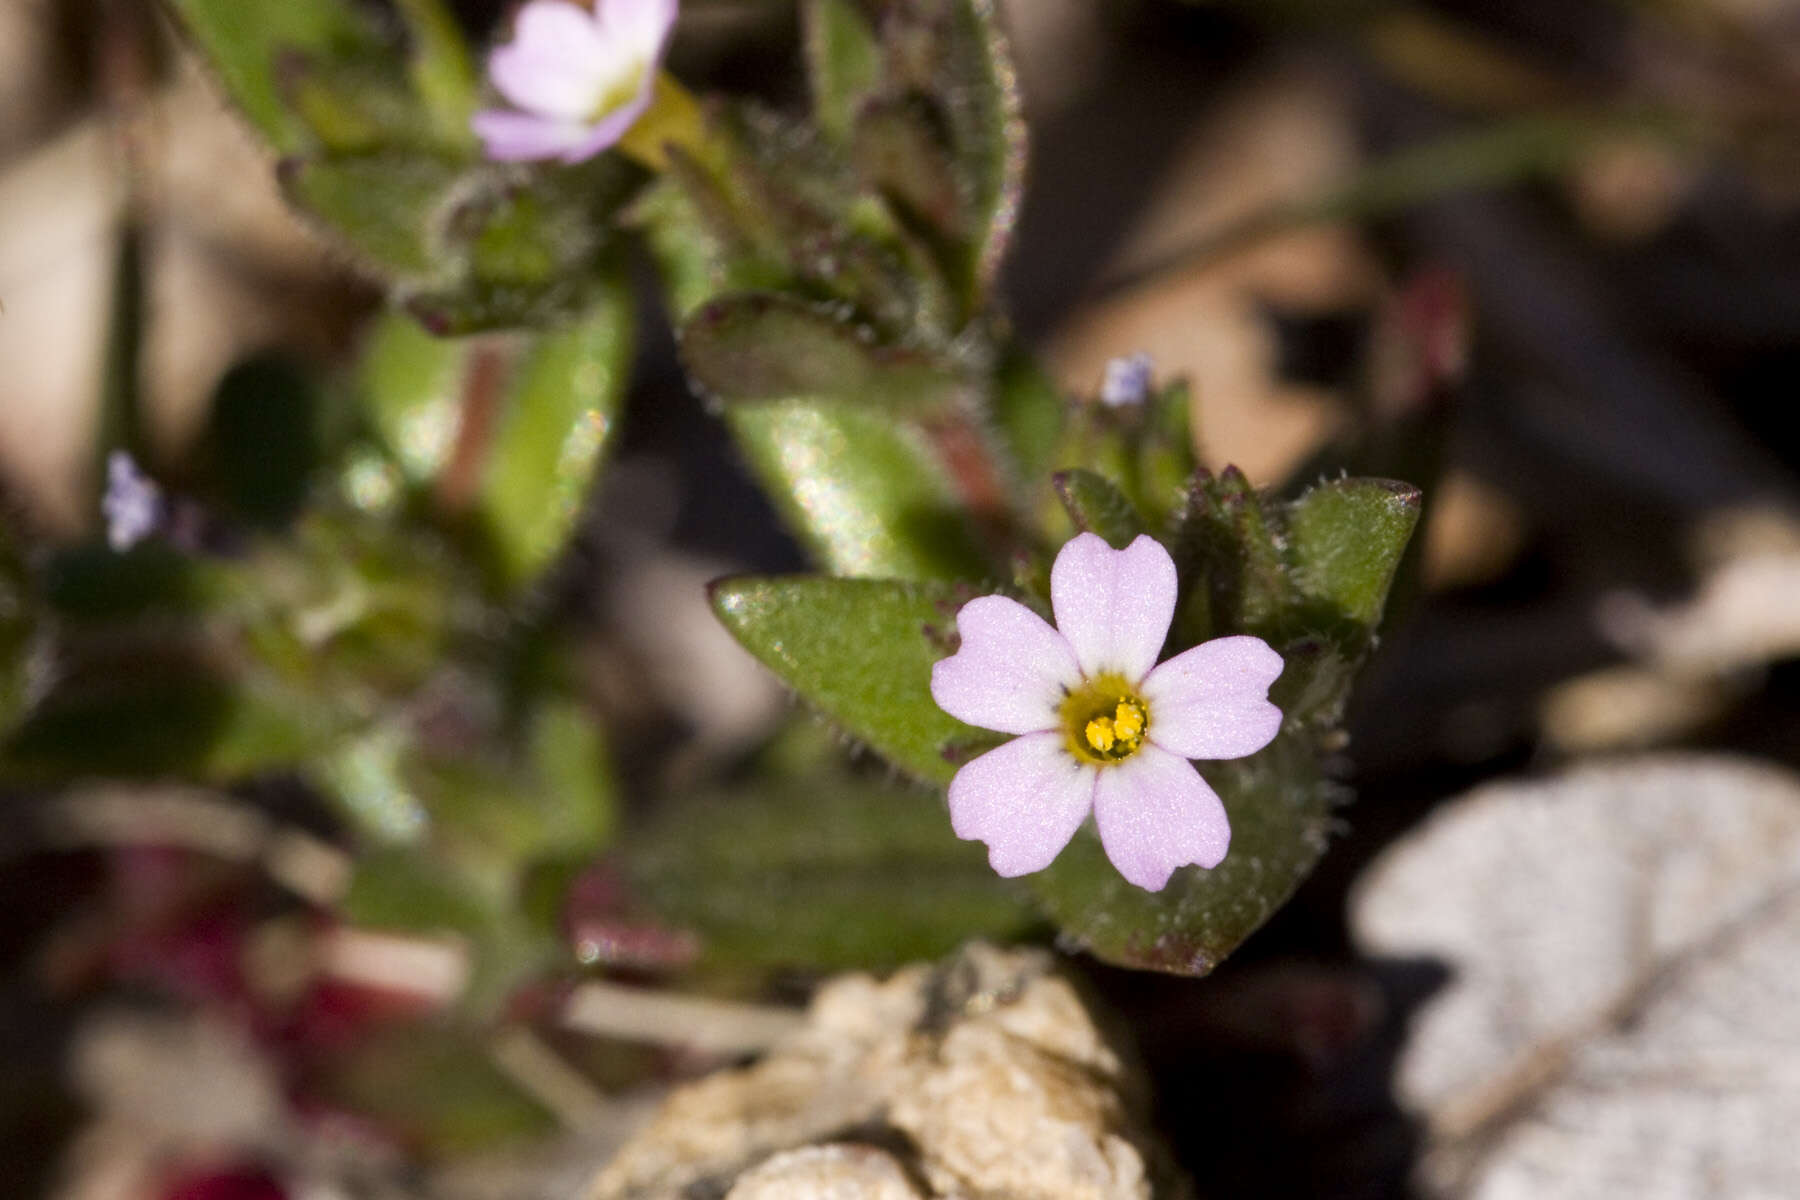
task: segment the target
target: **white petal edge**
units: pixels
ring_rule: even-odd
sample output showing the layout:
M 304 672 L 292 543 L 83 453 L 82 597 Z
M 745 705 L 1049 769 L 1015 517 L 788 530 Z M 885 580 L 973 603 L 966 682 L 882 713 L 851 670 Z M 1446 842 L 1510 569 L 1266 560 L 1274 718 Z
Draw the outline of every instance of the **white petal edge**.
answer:
M 1064 688 L 1079 682 L 1080 674 L 1072 648 L 1056 630 L 1019 602 L 1003 596 L 983 596 L 967 602 L 956 615 L 961 642 L 958 652 L 934 664 L 931 682 L 932 697 L 943 711 L 969 724 L 1008 733 L 1022 734 L 1056 728 Z
M 1097 768 L 1078 762 L 1068 750 L 1060 731 L 1023 735 L 969 762 L 958 771 L 948 788 L 948 804 L 953 829 L 959 838 L 986 842 L 991 866 L 1002 877 L 1014 877 L 1046 868 L 1067 844 L 1092 808 Z
M 1151 712 L 1148 738 L 1153 744 L 1185 758 L 1228 759 L 1252 754 L 1269 744 L 1279 731 L 1283 713 L 1267 699 L 1268 689 L 1285 668 L 1281 656 L 1258 637 L 1242 635 L 1209 640 L 1157 665 L 1143 681 L 1141 693 Z
M 1083 532 L 1064 545 L 1051 568 L 1051 594 L 1057 629 L 1072 646 L 1083 671 L 1091 676 L 1116 671 L 1135 684 L 1153 668 L 1172 619 L 1177 593 L 1176 569 L 1167 551 L 1153 539 L 1141 535 L 1123 550 L 1115 551 L 1098 535 Z
M 1177 867 L 1192 864 L 1212 869 L 1226 856 L 1230 839 L 1229 821 L 1219 797 L 1188 761 L 1150 745 L 1117 765 L 1100 769 L 1094 797 L 1095 823 L 1109 859 L 1128 882 L 1152 892 L 1162 890 Z

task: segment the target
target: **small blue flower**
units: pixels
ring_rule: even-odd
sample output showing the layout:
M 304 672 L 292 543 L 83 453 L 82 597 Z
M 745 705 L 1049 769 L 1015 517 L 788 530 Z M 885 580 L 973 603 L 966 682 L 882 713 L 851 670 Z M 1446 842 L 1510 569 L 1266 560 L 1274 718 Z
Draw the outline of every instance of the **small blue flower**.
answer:
M 1113 358 L 1106 363 L 1100 395 L 1101 403 L 1112 408 L 1140 406 L 1145 402 L 1151 387 L 1153 376 L 1153 361 L 1148 353 L 1141 351 L 1128 356 Z
M 124 553 L 155 531 L 163 521 L 165 508 L 160 488 L 140 471 L 130 453 L 114 450 L 107 460 L 107 486 L 100 506 L 107 524 L 107 539 L 113 550 Z

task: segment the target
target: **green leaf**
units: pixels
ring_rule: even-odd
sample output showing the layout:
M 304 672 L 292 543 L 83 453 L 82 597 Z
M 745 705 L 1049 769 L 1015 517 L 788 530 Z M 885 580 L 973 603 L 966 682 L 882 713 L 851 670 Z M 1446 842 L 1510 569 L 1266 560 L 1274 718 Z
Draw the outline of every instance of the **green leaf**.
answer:
M 1194 480 L 1184 521 L 1178 536 L 1175 557 L 1184 577 L 1184 598 L 1177 618 L 1180 641 L 1189 644 L 1230 633 L 1253 633 L 1279 646 L 1288 632 L 1287 619 L 1293 595 L 1279 543 L 1280 529 L 1273 523 L 1262 499 L 1239 469 L 1229 466 L 1216 478 L 1202 472 Z
M 913 579 L 977 579 L 989 573 L 964 505 L 929 436 L 921 428 L 851 402 L 794 400 L 733 406 L 726 411 L 726 419 L 753 472 L 792 529 L 822 568 L 840 575 Z
M 450 219 L 459 172 L 455 163 L 430 155 L 396 152 L 316 159 L 288 159 L 282 164 L 281 179 L 289 201 L 327 224 L 368 269 L 386 276 L 429 277 L 444 275 L 457 265 L 447 259 L 446 225 Z
M 1032 890 L 1059 927 L 1064 942 L 1118 965 L 1188 975 L 1207 974 L 1287 900 L 1324 852 L 1337 790 L 1322 779 L 1309 746 L 1294 734 L 1283 734 L 1271 747 L 1247 759 L 1205 765 L 1203 773 L 1224 801 L 1232 826 L 1231 850 L 1217 869 L 1181 868 L 1161 892 L 1151 893 L 1126 882 L 1109 861 L 1092 829 L 1083 830 L 1049 868 L 1027 878 Z
M 377 726 L 340 740 L 310 766 L 316 788 L 333 803 L 345 821 L 363 839 L 376 845 L 403 846 L 419 843 L 428 833 L 431 818 L 405 770 L 411 745 L 408 733 L 394 726 Z
M 912 960 L 938 958 L 973 936 L 1014 942 L 1040 922 L 1022 888 L 994 876 L 981 845 L 956 840 L 940 799 L 834 771 L 694 798 L 664 813 L 650 829 L 634 834 L 629 868 L 635 891 L 659 919 L 699 934 L 705 960 L 727 966 L 886 969 Z
M 945 785 L 972 748 L 992 745 L 994 736 L 957 721 L 937 707 L 930 694 L 931 665 L 951 651 L 956 611 L 971 593 L 946 584 L 808 577 L 776 578 L 739 577 L 717 581 L 710 590 L 714 611 L 735 637 L 811 705 L 899 768 L 923 780 Z
M 294 361 L 277 354 L 264 354 L 233 365 L 216 387 L 204 446 L 214 480 L 225 509 L 237 517 L 266 528 L 278 528 L 292 521 L 300 512 L 323 453 L 319 396 L 311 381 Z
M 470 52 L 453 13 L 439 0 L 397 0 L 396 7 L 408 26 L 412 51 L 410 67 L 414 86 L 433 117 L 438 132 L 447 142 L 473 144 L 470 118 L 476 108 L 478 83 Z
M 492 921 L 492 903 L 436 855 L 410 848 L 383 848 L 360 855 L 348 888 L 339 905 L 342 918 L 356 925 L 427 935 L 453 933 L 476 939 L 485 938 Z
M 307 760 L 329 739 L 331 722 L 267 680 L 227 678 L 186 662 L 134 659 L 88 664 L 27 714 L 0 746 L 0 779 L 53 783 L 86 776 L 146 778 L 172 776 L 221 784 L 271 770 L 292 768 Z
M 930 0 L 897 13 L 888 42 L 888 93 L 898 97 L 911 90 L 931 98 L 940 111 L 960 200 L 967 262 L 961 277 L 971 311 L 978 308 L 994 278 L 1017 216 L 1025 166 L 1025 130 L 1015 73 L 992 0 Z
M 881 73 L 881 51 L 869 19 L 855 0 L 805 0 L 802 11 L 805 33 L 805 51 L 812 91 L 815 118 L 826 135 L 840 143 L 847 140 L 859 110 L 873 93 Z
M 853 328 L 805 304 L 775 295 L 729 296 L 704 306 L 682 327 L 682 357 L 698 387 L 725 405 L 725 416 L 754 474 L 819 564 L 836 573 L 861 576 L 971 578 L 988 572 L 969 514 L 968 499 L 948 468 L 944 439 L 976 432 L 961 412 L 963 383 L 943 366 L 915 352 L 880 346 Z
M 696 383 L 711 397 L 729 403 L 803 398 L 840 399 L 899 414 L 930 416 L 948 414 L 967 390 L 947 366 L 914 351 L 879 345 L 868 333 L 845 323 L 822 309 L 780 294 L 740 294 L 720 298 L 701 307 L 680 329 L 682 360 Z
M 1132 496 L 1154 525 L 1165 528 L 1181 510 L 1186 498 L 1186 484 L 1197 468 L 1190 418 L 1191 393 L 1185 380 L 1176 380 L 1155 391 L 1148 399 L 1136 457 Z
M 468 348 L 466 343 L 431 336 L 410 316 L 389 310 L 376 319 L 367 337 L 357 369 L 357 390 L 378 434 L 414 486 L 431 483 L 447 463 L 454 446 L 460 417 L 462 384 Z
M 369 1117 L 404 1143 L 442 1156 L 468 1154 L 550 1133 L 555 1125 L 550 1115 L 494 1065 L 487 1045 L 466 1033 L 439 1025 L 411 1024 L 389 1026 L 357 1040 L 313 1070 L 310 1091 L 338 1105 Z
M 1096 533 L 1116 549 L 1122 549 L 1146 531 L 1141 516 L 1127 498 L 1106 478 L 1093 472 L 1077 468 L 1056 473 L 1053 479 L 1054 489 L 1078 530 Z
M 1016 347 L 1007 348 L 996 371 L 991 412 L 1024 480 L 1038 485 L 1053 467 L 1069 404 L 1059 388 L 1035 358 Z
M 1330 623 L 1350 623 L 1366 638 L 1379 623 L 1392 580 L 1417 523 L 1422 499 L 1417 487 L 1390 480 L 1355 478 L 1323 482 L 1287 507 L 1288 552 L 1297 586 L 1314 612 L 1308 615 L 1308 623 L 1323 630 Z
M 384 50 L 323 57 L 290 54 L 283 57 L 279 78 L 283 100 L 306 127 L 313 149 L 334 157 L 403 150 L 440 151 L 446 148 L 404 76 L 394 55 Z
M 634 336 L 634 316 L 628 287 L 616 275 L 603 299 L 577 325 L 535 335 L 514 367 L 482 480 L 476 508 L 503 577 L 514 588 L 534 579 L 563 547 L 577 519 L 601 454 L 609 443 L 629 379 Z
M 942 241 L 965 244 L 974 240 L 973 220 L 964 210 L 963 195 L 951 147 L 944 144 L 933 112 L 918 95 L 868 103 L 857 116 L 853 154 L 860 176 L 870 188 L 883 194 L 903 213 L 935 232 Z
M 375 42 L 372 31 L 351 2 L 339 0 L 169 0 L 188 32 L 203 50 L 227 93 L 280 153 L 294 153 L 306 147 L 309 133 L 300 118 L 285 106 L 278 76 L 283 60 L 297 53 L 330 59 L 367 54 Z
M 70 548 L 51 557 L 43 581 L 45 605 L 65 626 L 76 630 L 144 620 L 165 622 L 202 616 L 215 617 L 244 595 L 247 582 L 242 573 L 224 561 L 187 556 L 158 541 L 147 541 L 122 554 L 96 543 Z
M 568 700 L 542 702 L 532 716 L 528 747 L 536 794 L 533 805 L 542 813 L 542 851 L 566 856 L 597 851 L 610 839 L 616 818 L 616 797 L 609 753 L 598 722 L 584 707 Z

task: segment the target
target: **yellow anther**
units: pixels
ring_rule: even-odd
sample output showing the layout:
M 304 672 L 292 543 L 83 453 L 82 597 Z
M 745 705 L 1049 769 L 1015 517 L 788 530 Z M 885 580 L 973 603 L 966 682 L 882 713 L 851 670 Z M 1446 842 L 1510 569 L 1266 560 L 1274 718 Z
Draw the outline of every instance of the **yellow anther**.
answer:
M 1122 701 L 1117 705 L 1112 724 L 1115 732 L 1120 740 L 1129 741 L 1136 741 L 1143 734 L 1144 725 L 1143 715 L 1138 706 Z
M 1085 736 L 1089 745 L 1103 753 L 1111 750 L 1115 742 L 1114 722 L 1108 718 L 1100 717 L 1089 721 L 1085 728 Z

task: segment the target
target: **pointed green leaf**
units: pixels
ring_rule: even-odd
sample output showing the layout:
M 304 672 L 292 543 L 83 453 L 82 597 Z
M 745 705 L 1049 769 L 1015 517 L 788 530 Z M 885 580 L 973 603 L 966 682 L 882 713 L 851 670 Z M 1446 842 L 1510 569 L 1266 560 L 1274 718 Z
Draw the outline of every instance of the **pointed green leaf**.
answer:
M 841 575 L 914 579 L 978 579 L 989 572 L 965 509 L 928 435 L 918 427 L 861 405 L 844 402 L 796 400 L 732 406 L 725 417 L 753 472 L 792 529 L 822 568 Z
M 457 166 L 443 159 L 414 153 L 381 153 L 356 156 L 285 161 L 281 175 L 286 195 L 293 204 L 324 222 L 369 269 L 387 276 L 426 277 L 444 274 L 456 265 L 448 260 L 444 226 L 449 218 L 458 176 Z
M 1286 633 L 1292 590 L 1279 545 L 1280 530 L 1273 524 L 1261 497 L 1237 468 L 1229 467 L 1216 478 L 1203 473 L 1195 478 L 1176 548 L 1176 560 L 1189 580 L 1179 621 L 1182 640 L 1191 643 L 1228 633 L 1252 633 L 1280 644 Z M 1199 611 L 1207 613 L 1207 625 L 1197 625 L 1192 617 Z
M 1422 496 L 1416 487 L 1390 480 L 1356 478 L 1328 481 L 1310 490 L 1287 507 L 1288 552 L 1297 586 L 1310 606 L 1324 610 L 1311 619 L 1320 623 L 1333 618 L 1353 624 L 1367 636 L 1379 623 L 1391 582 L 1419 518 Z
M 914 351 L 877 344 L 868 333 L 846 323 L 822 309 L 780 294 L 742 294 L 719 298 L 703 306 L 681 327 L 681 358 L 694 380 L 708 395 L 728 403 L 806 398 L 839 399 L 893 412 L 926 416 L 946 414 L 966 389 L 948 367 Z
M 972 748 L 992 745 L 994 736 L 959 722 L 938 708 L 930 694 L 931 666 L 952 650 L 956 611 L 972 593 L 947 584 L 809 577 L 775 578 L 739 577 L 714 583 L 711 595 L 715 613 L 739 641 L 812 706 L 901 769 L 921 779 L 945 785 Z
M 994 277 L 1016 221 L 1025 165 L 1025 131 L 1015 73 L 992 0 L 933 0 L 901 9 L 888 44 L 888 91 L 896 97 L 912 90 L 931 98 L 941 111 L 961 203 L 968 254 L 964 282 L 970 308 L 978 307 Z
M 693 799 L 661 814 L 651 829 L 633 835 L 629 868 L 637 893 L 660 919 L 698 933 L 706 960 L 729 965 L 879 969 L 942 955 L 973 936 L 1013 941 L 1040 922 L 1022 887 L 994 876 L 981 846 L 956 839 L 939 798 L 832 771 Z
M 169 0 L 186 30 L 200 46 L 228 94 L 280 153 L 294 153 L 306 147 L 309 133 L 299 117 L 285 106 L 278 76 L 284 58 L 299 53 L 328 59 L 366 55 L 375 42 L 371 29 L 354 4 L 339 0 Z
M 805 33 L 805 49 L 813 98 L 814 115 L 822 131 L 840 143 L 848 138 L 858 112 L 872 94 L 880 76 L 881 54 L 871 21 L 856 0 L 805 0 L 802 11 Z
M 514 587 L 535 578 L 563 547 L 573 528 L 600 457 L 610 440 L 629 378 L 634 336 L 634 315 L 627 286 L 616 276 L 604 299 L 577 325 L 535 335 L 514 367 L 483 476 L 477 510 L 504 577 Z
M 1146 531 L 1140 514 L 1119 489 L 1103 476 L 1091 471 L 1076 468 L 1056 473 L 1052 480 L 1055 491 L 1078 530 L 1096 533 L 1116 549 L 1121 549 Z
M 1232 824 L 1231 849 L 1219 867 L 1209 871 L 1194 867 L 1180 868 L 1161 892 L 1151 893 L 1126 882 L 1112 865 L 1092 830 L 1083 830 L 1049 868 L 1027 879 L 1068 943 L 1118 965 L 1189 975 L 1207 974 L 1285 902 L 1325 850 L 1336 789 L 1321 778 L 1310 749 L 1296 736 L 1284 733 L 1273 746 L 1248 759 L 1206 764 L 1203 773 L 1223 799 Z

